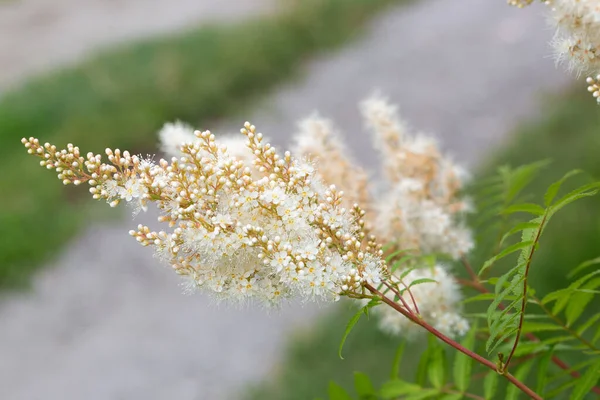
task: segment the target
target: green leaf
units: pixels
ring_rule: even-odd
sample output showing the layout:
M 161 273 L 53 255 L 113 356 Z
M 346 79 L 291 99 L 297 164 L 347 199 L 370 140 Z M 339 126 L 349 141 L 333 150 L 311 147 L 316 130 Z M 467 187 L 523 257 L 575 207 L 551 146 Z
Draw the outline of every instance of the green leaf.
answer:
M 437 347 L 432 353 L 430 361 L 431 361 L 428 371 L 428 377 L 430 382 L 436 389 L 440 389 L 444 386 L 445 382 L 445 375 L 446 359 L 444 350 L 440 347 Z
M 556 315 L 571 302 L 571 297 L 576 293 L 586 293 L 586 291 L 577 291 L 584 283 L 596 275 L 600 274 L 600 269 L 599 269 L 590 273 L 570 284 L 568 288 L 558 290 L 547 295 L 542 299 L 542 304 L 546 304 L 552 301 L 556 301 L 552 311 L 553 314 Z M 591 286 L 586 287 L 586 289 L 594 288 L 597 283 L 592 279 L 593 284 L 587 283 Z
M 600 269 L 590 272 L 589 273 L 583 277 L 578 279 L 569 286 L 569 289 L 574 289 L 572 290 L 579 288 L 580 286 L 591 278 L 599 274 L 600 274 Z
M 328 392 L 329 400 L 352 400 L 352 397 L 340 386 L 335 383 L 336 382 L 331 381 L 329 385 Z
M 341 360 L 343 358 L 342 353 L 343 347 L 348 336 L 351 331 L 356 324 L 359 320 L 363 313 L 367 313 L 368 309 L 380 304 L 380 299 L 374 298 L 369 301 L 369 303 L 360 309 L 350 320 L 347 325 L 339 347 L 338 354 Z
M 565 394 L 570 387 L 575 385 L 577 382 L 577 380 L 571 379 L 570 380 L 564 383 L 557 387 L 552 390 L 545 393 L 545 398 L 549 399 L 557 396 L 563 394 Z
M 365 374 L 360 372 L 354 372 L 354 383 L 355 389 L 360 398 L 363 398 L 375 395 L 375 391 L 371 381 L 369 377 Z
M 562 330 L 562 327 L 554 323 L 549 323 L 530 321 L 524 321 L 522 329 L 523 332 L 529 332 L 533 333 L 547 331 L 551 331 Z
M 390 377 L 393 381 L 393 379 L 397 379 L 399 376 L 401 361 L 404 350 L 406 343 L 407 342 L 402 342 L 398 347 L 396 351 Z
M 503 236 L 500 242 L 500 244 L 504 244 L 505 241 L 511 236 L 516 233 L 529 229 L 538 229 L 540 226 L 540 221 L 535 221 L 537 222 L 523 222 L 516 225 Z
M 403 257 L 396 261 L 392 264 L 391 272 L 394 272 L 400 267 L 407 261 L 416 257 L 412 255 L 408 255 Z M 405 276 L 413 270 L 415 268 L 408 268 L 403 271 L 403 275 Z
M 558 315 L 568 304 L 571 300 L 571 295 L 574 293 L 573 290 L 567 289 L 565 293 L 559 298 L 557 300 L 553 307 L 552 312 L 553 315 Z
M 342 353 L 343 347 L 348 336 L 351 331 L 363 314 L 363 308 L 361 308 L 350 320 L 347 325 L 343 336 L 339 347 L 338 354 L 341 360 L 342 359 L 343 359 Z
M 523 241 L 518 243 L 517 243 L 507 247 L 500 252 L 500 253 L 486 261 L 480 270 L 479 273 L 480 276 L 486 270 L 497 261 L 517 251 L 521 250 L 525 248 L 529 248 L 535 243 L 532 241 Z
M 524 341 L 520 341 L 514 353 L 514 357 L 519 357 L 523 355 L 533 355 L 540 352 L 545 352 L 551 347 L 547 343 L 539 342 Z M 504 343 L 498 347 L 498 352 L 506 353 L 510 352 L 514 344 L 512 341 L 508 343 Z
M 596 290 L 581 288 L 583 289 L 576 289 L 575 292 L 585 293 L 592 294 L 600 294 L 600 290 Z
M 481 301 L 486 301 L 486 302 L 494 299 L 495 297 L 495 293 L 480 293 L 480 294 L 470 297 L 469 297 L 461 302 L 465 304 L 469 303 Z
M 507 167 L 503 167 L 499 168 L 499 172 L 504 178 L 504 180 L 508 189 L 506 193 L 506 202 L 509 203 L 532 181 L 542 168 L 546 166 L 550 163 L 549 160 L 544 160 L 522 166 L 521 166 L 513 170 Z
M 563 336 L 557 336 L 543 340 L 543 343 L 549 345 L 565 342 L 573 341 L 578 339 L 575 338 L 571 335 L 567 335 Z
M 596 279 L 590 279 L 597 275 L 600 275 L 600 269 L 591 272 L 583 277 L 578 279 L 568 287 L 574 290 L 578 288 L 585 283 L 582 289 L 596 289 L 600 284 L 600 280 Z M 586 292 L 591 293 L 589 290 Z
M 534 358 L 525 362 L 518 367 L 514 375 L 519 381 L 523 382 L 527 377 L 530 371 L 534 361 Z M 518 400 L 519 396 L 520 396 L 521 392 L 519 388 L 513 385 L 509 385 L 507 389 L 505 400 Z
M 422 353 L 418 364 L 416 374 L 415 381 L 418 385 L 423 386 L 426 384 L 427 374 L 428 370 L 431 351 L 429 345 L 426 350 Z
M 409 250 L 397 250 L 388 255 L 385 259 L 387 263 L 391 263 L 396 257 L 408 251 Z
M 600 182 L 595 182 L 590 184 L 585 185 L 572 191 L 554 203 L 550 208 L 550 215 L 554 214 L 567 205 L 579 199 L 592 196 L 597 193 L 600 186 Z
M 416 269 L 414 268 L 406 268 L 401 274 L 399 278 L 401 280 L 407 276 L 410 273 Z
M 410 288 L 417 285 L 427 283 L 437 283 L 438 281 L 428 278 L 422 278 L 412 281 L 408 287 L 409 288 Z
M 487 343 L 486 341 L 486 347 L 488 354 L 491 354 L 498 346 L 502 344 L 503 341 L 516 334 L 517 330 L 518 330 L 517 327 L 516 323 L 512 325 L 510 329 L 506 331 L 495 341 L 490 341 L 489 338 Z M 488 346 L 489 343 L 489 348 Z
M 544 393 L 547 380 L 549 366 L 554 352 L 553 347 L 549 351 L 545 352 L 543 356 L 539 360 L 538 366 L 537 381 L 536 393 L 541 395 Z
M 581 336 L 592 326 L 599 320 L 600 320 L 600 313 L 596 313 L 596 314 L 587 320 L 584 324 L 580 326 L 577 330 L 578 335 Z
M 580 400 L 584 398 L 586 394 L 588 394 L 595 385 L 600 377 L 600 358 L 595 363 L 590 366 L 586 371 L 577 381 L 577 383 L 573 390 L 571 394 L 570 400 Z
M 444 350 L 438 342 L 436 337 L 430 334 L 428 344 L 429 348 L 429 352 L 428 369 L 427 367 L 429 382 L 437 389 L 441 389 L 444 385 L 446 381 L 446 358 Z
M 536 204 L 530 203 L 524 203 L 512 205 L 506 208 L 501 213 L 507 215 L 519 212 L 523 212 L 535 215 L 543 215 L 546 211 L 544 208 Z
M 597 329 L 595 334 L 592 340 L 592 343 L 596 343 L 600 338 L 600 325 Z
M 573 270 L 569 272 L 567 276 L 568 278 L 572 278 L 578 273 L 590 266 L 600 264 L 600 257 L 596 257 L 598 258 L 588 260 L 582 263 L 577 267 Z
M 435 389 L 423 389 L 419 392 L 407 395 L 404 399 L 405 400 L 422 400 L 430 398 L 436 397 L 439 395 L 439 391 Z
M 495 287 L 496 298 L 489 306 L 487 310 L 487 319 L 490 332 L 490 336 L 486 342 L 486 352 L 491 353 L 504 340 L 511 336 L 517 331 L 518 321 L 522 312 L 524 277 L 523 273 L 526 266 L 526 261 L 520 261 L 518 265 L 499 277 L 496 282 Z M 518 297 L 501 311 L 497 311 L 501 303 L 509 294 L 518 294 Z
M 456 352 L 456 356 L 454 362 L 453 371 L 454 383 L 461 392 L 467 391 L 470 383 L 473 360 L 471 358 L 460 352 Z M 462 346 L 470 350 L 473 350 L 475 341 L 475 337 L 477 330 L 477 324 L 475 324 L 461 342 Z
M 571 292 L 566 288 L 562 289 L 560 289 L 553 292 L 549 293 L 541 300 L 541 304 L 544 305 L 548 304 L 550 302 L 560 299 L 566 295 L 569 296 Z
M 581 170 L 572 170 L 566 174 L 558 181 L 553 183 L 548 189 L 545 194 L 544 199 L 544 204 L 549 207 L 555 197 L 563 183 L 569 178 L 582 172 Z
M 584 311 L 588 303 L 594 298 L 594 294 L 582 292 L 576 292 L 571 296 L 571 300 L 567 306 L 565 312 L 566 320 L 566 324 L 568 327 L 572 326 L 581 315 Z
M 447 394 L 441 397 L 440 400 L 459 400 L 463 398 L 464 397 L 462 393 L 450 393 L 452 394 Z
M 495 395 L 498 387 L 498 374 L 494 371 L 490 371 L 486 376 L 484 380 L 484 396 L 486 400 L 491 400 L 495 399 Z
M 549 378 L 552 383 L 565 378 L 571 379 L 571 373 L 576 371 L 580 371 L 588 366 L 593 364 L 596 360 L 591 360 L 589 359 L 585 361 L 580 362 L 566 370 L 561 369 L 556 373 Z
M 383 384 L 380 390 L 380 396 L 384 399 L 394 399 L 400 396 L 421 391 L 422 387 L 416 384 L 414 384 L 397 379 L 394 379 Z

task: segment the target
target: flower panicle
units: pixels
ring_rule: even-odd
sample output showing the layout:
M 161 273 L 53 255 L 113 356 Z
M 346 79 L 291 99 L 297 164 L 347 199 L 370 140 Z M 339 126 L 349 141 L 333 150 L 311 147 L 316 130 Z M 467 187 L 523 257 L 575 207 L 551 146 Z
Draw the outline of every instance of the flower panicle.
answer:
M 77 185 L 88 182 L 93 198 L 106 200 L 113 207 L 124 201 L 146 211 L 148 203 L 154 203 L 161 212 L 158 220 L 169 228 L 158 232 L 142 225 L 129 232 L 142 246 L 153 246 L 158 257 L 169 263 L 176 272 L 187 279 L 187 288 L 207 291 L 220 300 L 245 301 L 256 297 L 268 304 L 277 304 L 281 299 L 300 296 L 306 299 L 336 299 L 340 296 L 365 297 L 364 283 L 379 283 L 387 273 L 387 266 L 381 258 L 381 247 L 365 230 L 364 211 L 357 204 L 346 209 L 343 192 L 320 182 L 311 164 L 294 158 L 289 151 L 281 155 L 247 122 L 241 130 L 251 164 L 229 154 L 227 146 L 221 145 L 210 131 L 194 131 L 195 140 L 178 145 L 179 157 L 173 157 L 170 162 L 162 159 L 157 163 L 119 150 L 106 150 L 109 163 L 104 163 L 101 156 L 89 152 L 84 158 L 77 147 L 69 145 L 63 151 L 50 144 L 41 145 L 36 138 L 22 139 L 29 153 L 42 157 L 41 164 L 49 169 L 55 169 L 63 183 Z
M 464 169 L 456 164 L 452 159 L 441 152 L 437 143 L 433 138 L 423 134 L 414 134 L 405 122 L 399 117 L 397 107 L 391 104 L 383 97 L 377 95 L 368 99 L 361 104 L 363 116 L 374 139 L 375 146 L 382 155 L 383 168 L 387 178 L 387 190 L 379 196 L 372 208 L 376 210 L 374 226 L 374 232 L 385 241 L 397 243 L 400 249 L 418 249 L 423 253 L 438 253 L 447 254 L 456 259 L 469 252 L 473 245 L 470 232 L 460 220 L 460 215 L 470 209 L 469 199 L 464 199 L 459 195 L 467 175 Z

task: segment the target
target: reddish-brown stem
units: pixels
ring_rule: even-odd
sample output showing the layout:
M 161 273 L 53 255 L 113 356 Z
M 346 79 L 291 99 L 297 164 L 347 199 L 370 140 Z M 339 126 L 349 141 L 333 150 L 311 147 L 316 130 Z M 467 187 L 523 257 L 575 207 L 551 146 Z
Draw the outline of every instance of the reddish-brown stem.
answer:
M 477 276 L 474 272 L 470 264 L 467 260 L 463 258 L 462 261 L 463 264 L 473 279 L 473 281 L 465 281 L 468 282 L 466 285 L 474 288 L 482 293 L 489 293 L 489 291 L 479 280 Z M 570 366 L 559 358 L 557 355 L 553 355 L 551 359 L 553 363 L 563 370 L 569 370 Z M 532 333 L 528 331 L 525 335 L 529 340 L 534 342 L 538 342 L 541 340 Z M 576 371 L 571 371 L 570 374 L 573 378 L 579 378 L 580 374 Z M 600 394 L 600 387 L 595 386 L 591 389 L 595 394 Z M 502 303 L 498 305 L 501 310 L 505 310 L 505 306 Z M 460 284 L 465 280 L 459 280 Z
M 420 314 L 420 312 L 418 308 L 418 306 L 414 297 L 411 290 L 410 291 L 410 286 L 408 286 L 401 280 L 399 281 L 405 286 L 406 290 L 408 293 L 414 306 L 415 310 L 417 314 Z
M 477 284 L 472 281 L 466 279 L 460 278 L 455 278 L 456 282 L 464 286 L 468 286 L 473 288 L 477 290 L 479 290 Z
M 462 262 L 465 267 L 471 278 L 472 282 L 479 282 L 479 280 L 478 276 L 466 258 L 463 256 L 461 259 Z
M 407 303 L 406 302 L 403 298 L 401 293 L 394 287 L 394 285 L 384 281 L 383 284 L 390 289 L 393 293 L 397 295 L 400 300 L 405 307 L 410 310 Z M 408 292 L 412 302 L 414 309 L 418 315 L 419 314 L 420 314 L 417 303 L 416 302 L 414 297 L 411 292 L 409 287 L 407 286 L 401 281 L 402 284 L 406 287 L 406 291 Z
M 408 304 L 403 298 L 399 291 L 394 288 L 393 285 L 391 285 L 388 283 L 384 281 L 384 285 L 389 289 L 398 297 L 402 304 L 408 312 L 410 312 L 410 308 Z
M 416 310 L 417 314 L 421 314 L 421 312 L 419 310 L 419 306 L 417 305 L 417 301 L 415 300 L 415 296 L 413 296 L 411 289 L 410 291 L 410 286 L 406 286 L 406 284 L 400 280 L 404 286 L 405 286 L 409 296 L 412 301 L 414 306 L 415 306 L 415 312 Z
M 364 286 L 373 294 L 380 297 L 382 301 L 412 321 L 425 329 L 442 341 L 483 365 L 497 373 L 498 372 L 495 364 L 491 361 L 466 348 L 457 342 L 441 333 L 422 319 L 410 313 L 394 301 L 384 295 L 371 285 L 367 284 Z M 537 400 L 542 400 L 542 398 L 537 394 L 507 371 L 501 375 L 503 376 L 514 385 L 531 398 Z

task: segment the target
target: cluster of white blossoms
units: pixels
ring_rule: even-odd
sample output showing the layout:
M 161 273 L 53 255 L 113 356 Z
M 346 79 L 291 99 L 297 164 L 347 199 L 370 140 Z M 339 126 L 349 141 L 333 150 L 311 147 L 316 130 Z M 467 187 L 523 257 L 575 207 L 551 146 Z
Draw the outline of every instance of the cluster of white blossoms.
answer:
M 129 233 L 142 245 L 154 247 L 157 255 L 168 262 L 178 274 L 185 276 L 190 287 L 202 289 L 220 299 L 239 301 L 256 298 L 271 304 L 290 297 L 337 299 L 340 295 L 357 296 L 363 293 L 365 284 L 378 285 L 387 273 L 380 246 L 365 234 L 363 217 L 365 212 L 357 205 L 347 208 L 342 206 L 342 192 L 319 181 L 311 164 L 294 158 L 287 152 L 282 156 L 247 122 L 242 130 L 250 165 L 229 153 L 227 147 L 218 143 L 210 132 L 195 131 L 192 138 L 185 134 L 187 128 L 183 124 L 168 125 L 161 131 L 163 149 L 180 153 L 170 161 L 161 160 L 157 163 L 117 150 L 105 150 L 110 163 L 103 163 L 100 155 L 89 153 L 84 158 L 78 148 L 72 145 L 61 151 L 51 144 L 41 145 L 36 138 L 22 139 L 29 153 L 40 156 L 42 166 L 56 170 L 63 183 L 77 185 L 87 182 L 94 199 L 106 199 L 113 207 L 124 201 L 142 209 L 150 202 L 155 203 L 161 212 L 159 221 L 169 226 L 169 231 L 152 231 L 149 227 L 140 225 Z M 178 148 L 170 145 L 174 139 L 181 143 Z M 261 176 L 257 179 L 252 172 L 252 168 Z
M 548 6 L 550 23 L 556 30 L 555 36 L 551 42 L 557 63 L 565 64 L 569 70 L 574 71 L 579 75 L 583 73 L 595 76 L 587 79 L 588 89 L 600 104 L 600 95 L 596 83 L 600 78 L 600 0 L 548 0 L 543 2 Z M 531 4 L 534 0 L 509 0 L 508 4 L 522 7 Z
M 557 29 L 553 44 L 556 54 L 557 61 L 566 63 L 571 70 L 575 70 L 579 73 L 584 72 L 591 72 L 595 74 L 600 73 L 600 2 L 596 0 L 554 0 L 548 4 L 550 9 L 551 20 Z
M 412 133 L 398 115 L 397 108 L 381 96 L 375 96 L 361 103 L 361 110 L 377 150 L 381 153 L 382 166 L 385 182 L 377 182 L 384 190 L 375 194 L 367 173 L 351 159 L 341 139 L 330 121 L 313 116 L 300 123 L 300 130 L 296 136 L 296 153 L 315 161 L 320 176 L 361 200 L 367 211 L 367 225 L 377 237 L 388 244 L 391 251 L 410 249 L 420 255 L 441 254 L 458 260 L 473 248 L 471 232 L 463 222 L 463 214 L 470 209 L 469 201 L 459 195 L 467 174 L 449 158 L 442 154 L 435 140 L 425 135 Z M 468 330 L 468 322 L 459 316 L 461 292 L 453 279 L 440 265 L 433 269 L 429 268 L 415 269 L 403 278 L 403 286 L 397 280 L 393 284 L 403 291 L 415 280 L 425 277 L 439 281 L 416 285 L 410 289 L 423 318 L 447 334 L 460 334 Z M 404 331 L 404 327 L 410 325 L 410 321 L 390 308 L 382 307 L 374 309 L 375 314 L 380 314 L 382 328 L 390 332 Z M 401 269 L 395 272 L 396 278 L 407 271 Z M 437 296 L 430 296 L 435 291 Z
M 387 178 L 387 192 L 379 196 L 373 207 L 376 211 L 375 233 L 385 241 L 394 243 L 401 249 L 413 249 L 423 254 L 444 254 L 457 259 L 469 252 L 473 246 L 471 232 L 463 222 L 463 214 L 470 210 L 470 202 L 459 195 L 467 175 L 465 170 L 456 164 L 448 157 L 442 154 L 435 140 L 423 134 L 412 134 L 406 123 L 399 118 L 397 108 L 380 97 L 373 97 L 362 103 L 362 112 L 373 137 L 375 146 L 381 153 L 384 172 Z

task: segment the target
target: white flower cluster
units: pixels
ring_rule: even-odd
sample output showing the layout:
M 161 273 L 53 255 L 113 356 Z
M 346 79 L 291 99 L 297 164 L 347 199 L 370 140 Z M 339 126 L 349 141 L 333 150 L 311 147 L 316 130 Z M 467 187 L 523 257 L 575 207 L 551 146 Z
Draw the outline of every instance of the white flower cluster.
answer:
M 49 144 L 42 146 L 33 138 L 22 140 L 30 153 L 39 155 L 48 169 L 56 169 L 65 184 L 89 182 L 94 199 L 107 199 L 113 206 L 124 200 L 145 208 L 147 202 L 154 202 L 162 212 L 159 221 L 168 224 L 172 230 L 155 232 L 143 225 L 130 232 L 142 245 L 155 247 L 158 256 L 168 261 L 178 274 L 188 277 L 189 287 L 205 289 L 219 299 L 243 301 L 253 297 L 274 305 L 282 298 L 292 297 L 336 299 L 341 295 L 362 294 L 364 284 L 378 284 L 387 270 L 379 247 L 365 236 L 362 218 L 365 212 L 357 206 L 348 209 L 341 206 L 343 193 L 324 185 L 314 177 L 315 171 L 310 164 L 292 158 L 288 151 L 281 157 L 248 122 L 242 132 L 246 138 L 246 150 L 253 162 L 249 165 L 229 153 L 226 146 L 218 144 L 210 132 L 195 131 L 193 141 L 182 144 L 179 149 L 180 156 L 169 162 L 162 160 L 157 164 L 120 151 L 107 149 L 110 164 L 103 164 L 100 156 L 89 153 L 85 159 L 73 145 L 61 151 Z M 161 131 L 164 146 L 167 133 L 178 135 L 183 131 L 180 126 L 169 126 Z M 262 176 L 258 179 L 253 178 L 252 167 Z
M 565 64 L 570 71 L 574 71 L 578 74 L 585 73 L 593 76 L 587 78 L 588 88 L 600 105 L 600 92 L 598 82 L 600 82 L 600 1 L 596 0 L 542 0 L 549 9 L 549 24 L 556 29 L 555 35 L 551 42 L 557 64 Z M 508 4 L 521 8 L 533 3 L 533 0 L 508 0 Z
M 367 222 L 371 230 L 384 242 L 393 243 L 393 248 L 402 250 L 411 249 L 420 254 L 443 254 L 457 260 L 470 251 L 473 246 L 471 232 L 462 221 L 462 214 L 469 210 L 469 202 L 458 195 L 467 173 L 441 153 L 435 140 L 423 134 L 412 135 L 406 123 L 399 118 L 396 107 L 381 97 L 375 96 L 362 103 L 361 110 L 374 142 L 376 149 L 380 152 L 385 178 L 384 191 L 373 196 L 374 188 L 368 186 L 369 178 L 362 168 L 352 161 L 340 137 L 334 130 L 331 122 L 317 117 L 312 117 L 302 122 L 300 131 L 297 135 L 297 153 L 315 161 L 319 175 L 360 199 L 372 216 Z M 422 284 L 414 287 L 419 310 L 421 301 L 426 302 L 422 311 L 424 317 L 446 332 L 459 334 L 469 328 L 467 322 L 458 316 L 457 309 L 461 292 L 441 266 L 431 270 L 426 268 L 413 271 L 402 280 L 408 287 L 413 280 L 426 277 L 443 280 L 438 284 Z M 400 327 L 410 324 L 407 319 L 390 309 L 382 307 L 374 309 L 374 313 L 382 315 L 382 325 L 390 325 L 388 331 L 397 332 Z M 428 296 L 431 291 L 437 292 L 436 296 Z M 395 276 L 399 276 L 404 271 L 398 271 Z
M 437 265 L 435 266 L 416 269 L 409 272 L 402 279 L 407 286 L 412 282 L 423 279 L 434 280 L 436 282 L 427 282 L 416 284 L 410 288 L 412 297 L 406 296 L 406 302 L 413 312 L 417 311 L 414 306 L 416 302 L 420 316 L 435 328 L 449 337 L 464 335 L 469 329 L 469 322 L 459 314 L 461 297 L 460 289 L 453 277 L 444 267 Z M 379 317 L 379 325 L 382 330 L 394 334 L 412 335 L 419 331 L 419 327 L 407 319 L 400 316 L 392 308 L 382 307 L 375 309 Z
M 394 242 L 402 249 L 414 249 L 424 254 L 441 253 L 457 259 L 469 252 L 473 245 L 470 231 L 461 220 L 461 214 L 469 210 L 469 202 L 459 197 L 459 192 L 467 175 L 465 170 L 440 153 L 436 140 L 423 134 L 412 135 L 407 125 L 398 117 L 396 108 L 381 97 L 374 97 L 362 103 L 362 112 L 373 135 L 375 147 L 382 153 L 383 166 L 388 180 L 389 191 L 378 197 L 374 207 L 377 211 L 374 225 L 376 234 L 380 236 L 386 241 Z
M 595 74 L 600 73 L 600 2 L 596 0 L 554 0 L 549 4 L 552 23 L 556 26 L 557 31 L 552 43 L 555 51 L 557 62 L 565 62 L 570 69 L 579 72 L 591 72 Z

